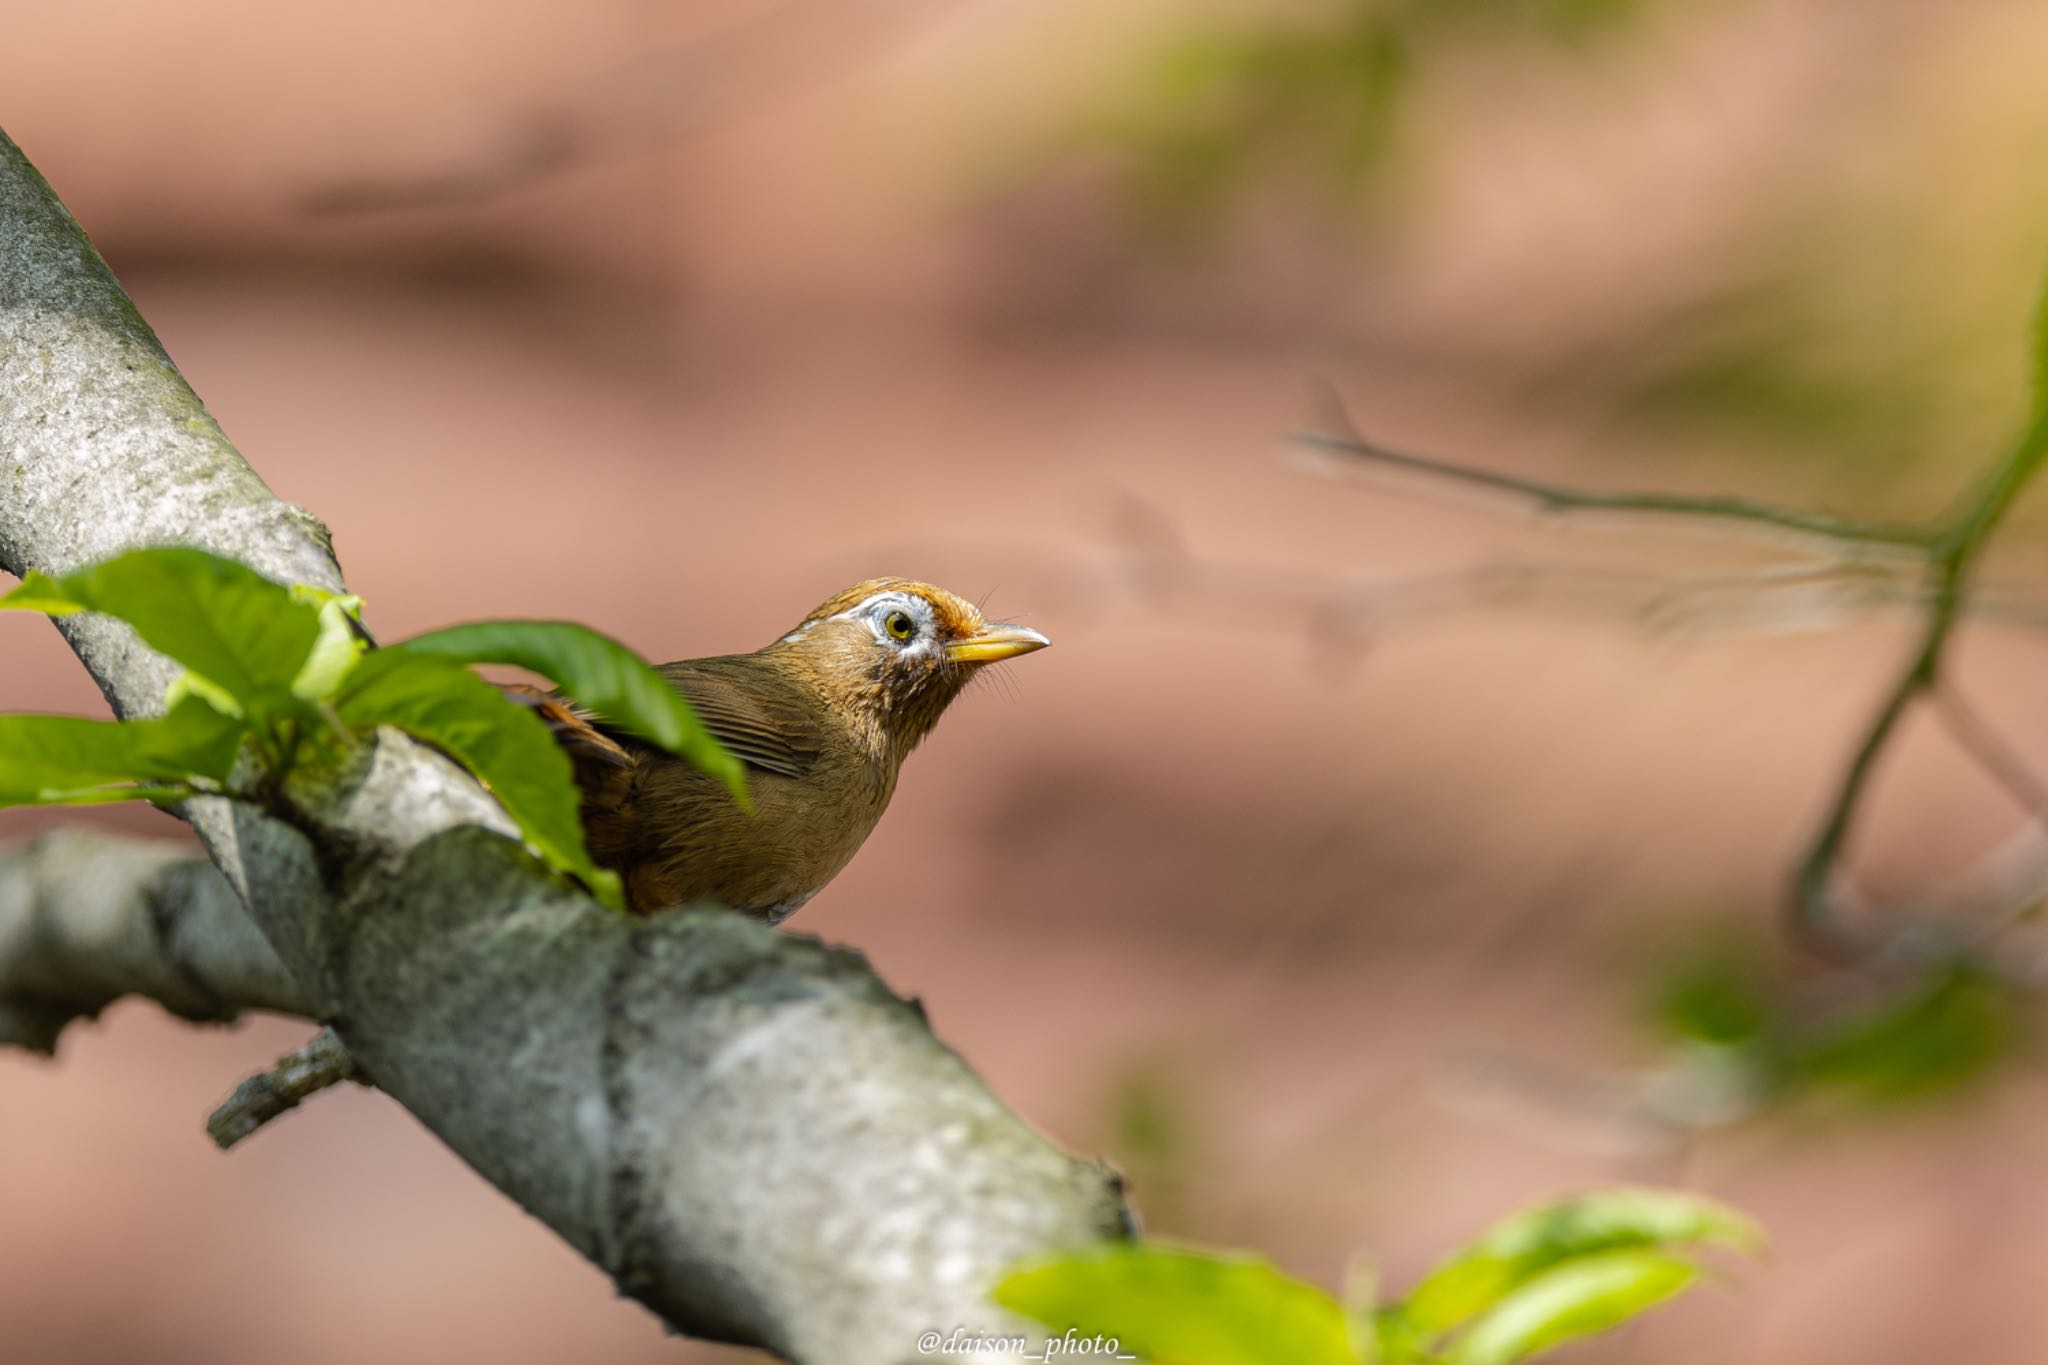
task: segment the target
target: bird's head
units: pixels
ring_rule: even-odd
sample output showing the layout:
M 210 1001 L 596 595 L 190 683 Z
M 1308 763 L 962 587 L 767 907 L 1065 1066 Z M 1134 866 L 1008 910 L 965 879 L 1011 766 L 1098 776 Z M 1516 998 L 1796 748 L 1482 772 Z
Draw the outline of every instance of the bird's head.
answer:
M 931 729 L 942 712 L 978 670 L 987 665 L 1048 646 L 1047 637 L 1022 625 L 986 621 L 977 606 L 935 585 L 901 578 L 878 578 L 853 585 L 823 603 L 769 649 L 820 691 L 833 710 L 883 744 L 899 760 Z

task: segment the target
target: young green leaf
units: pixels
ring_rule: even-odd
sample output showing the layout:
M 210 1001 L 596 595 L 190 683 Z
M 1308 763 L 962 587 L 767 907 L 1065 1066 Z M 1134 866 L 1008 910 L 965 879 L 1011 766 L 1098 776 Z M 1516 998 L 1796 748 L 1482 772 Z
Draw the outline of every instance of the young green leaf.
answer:
M 128 622 L 148 645 L 189 668 L 199 681 L 187 690 L 200 695 L 227 695 L 253 716 L 291 704 L 291 684 L 306 662 L 320 630 L 319 609 L 239 563 L 188 547 L 160 547 L 129 552 L 56 578 L 35 571 L 0 602 L 0 607 L 35 610 L 57 615 L 83 610 L 99 611 Z
M 390 648 L 466 662 L 514 665 L 553 680 L 565 695 L 606 721 L 680 756 L 722 781 L 743 807 L 751 808 L 743 765 L 707 732 L 682 695 L 632 650 L 600 633 L 575 623 L 545 621 L 487 621 L 437 630 L 399 642 Z
M 1750 1252 L 1762 1244 L 1760 1229 L 1743 1215 L 1712 1201 L 1674 1191 L 1618 1187 L 1532 1209 L 1502 1221 L 1432 1271 L 1404 1301 L 1405 1317 L 1426 1333 L 1439 1334 L 1472 1319 L 1553 1266 L 1575 1258 L 1623 1248 L 1710 1245 Z
M 545 863 L 578 878 L 607 904 L 620 909 L 624 903 L 616 876 L 594 865 L 585 847 L 578 812 L 579 799 L 569 759 L 554 742 L 544 722 L 454 660 L 429 654 L 386 649 L 370 652 L 350 675 L 337 700 L 337 715 L 353 729 L 389 725 L 442 750 L 487 785 Z
M 133 799 L 174 799 L 198 785 L 216 785 L 227 780 L 247 725 L 191 698 L 160 718 L 128 722 L 61 716 L 0 716 L 0 806 L 114 801 Z
M 358 625 L 363 602 L 359 596 L 335 593 L 296 583 L 289 590 L 294 599 L 315 606 L 318 622 L 318 634 L 290 688 L 294 696 L 309 702 L 330 699 L 367 649 L 368 642 Z
M 1430 1350 L 1431 1340 L 1410 1321 L 1398 1303 L 1377 1309 L 1368 1324 L 1370 1331 L 1370 1354 L 1360 1351 L 1368 1365 L 1435 1365 L 1437 1358 Z
M 1699 1268 L 1683 1258 L 1649 1249 L 1626 1249 L 1585 1256 L 1557 1266 L 1519 1286 L 1454 1343 L 1446 1358 L 1448 1365 L 1505 1365 L 1529 1358 L 1567 1340 L 1603 1331 L 1684 1290 L 1698 1277 Z
M 995 1287 L 994 1301 L 1061 1334 L 1071 1328 L 1084 1335 L 1114 1336 L 1121 1351 L 1177 1365 L 1357 1365 L 1344 1310 L 1331 1296 L 1314 1286 L 1288 1277 L 1266 1262 L 1149 1244 L 1122 1244 L 1015 1269 Z

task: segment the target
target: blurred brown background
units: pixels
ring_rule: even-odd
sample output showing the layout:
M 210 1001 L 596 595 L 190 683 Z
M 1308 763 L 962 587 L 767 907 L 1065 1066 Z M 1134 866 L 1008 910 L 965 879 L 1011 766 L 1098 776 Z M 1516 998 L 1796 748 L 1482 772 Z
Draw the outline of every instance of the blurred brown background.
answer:
M 391 636 L 476 615 L 576 616 L 660 659 L 756 647 L 848 580 L 891 572 L 933 579 L 1048 631 L 1058 645 L 962 703 L 918 757 L 870 846 L 793 927 L 860 945 L 1004 1096 L 1065 1143 L 1121 1162 L 1155 1231 L 1264 1250 L 1326 1285 L 1363 1255 L 1399 1290 L 1437 1254 L 1517 1203 L 1607 1179 L 1684 1182 L 1750 1209 L 1774 1235 L 1771 1261 L 1575 1356 L 1593 1362 L 2038 1360 L 2048 1259 L 2047 1098 L 2024 1009 L 1935 1062 L 1915 1103 L 1874 1104 L 1857 1084 L 1734 1106 L 1695 1132 L 1652 1124 L 1615 1096 L 1696 1051 L 1649 1002 L 1711 924 L 1802 986 L 1772 918 L 1790 868 L 1912 626 L 1902 614 L 1836 615 L 1741 582 L 1646 612 L 1641 583 L 1757 570 L 1770 551 L 1659 529 L 1566 533 L 1305 459 L 1286 442 L 1326 380 L 1377 438 L 1538 478 L 1755 496 L 1897 517 L 1941 508 L 2023 415 L 2026 318 L 2048 246 L 2048 12 L 2026 0 L 1411 0 L 1404 4 L 493 3 L 296 7 L 118 2 L 15 8 L 0 47 L 0 119 L 95 237 L 196 388 L 272 487 L 326 517 L 374 627 Z M 0 1057 L 0 1357 L 25 1365 L 742 1359 L 677 1342 L 375 1093 L 330 1095 L 225 1157 L 200 1132 L 211 1103 L 306 1032 L 277 1020 L 199 1031 L 132 1003 L 67 1036 L 56 1062 Z M 1883 769 L 1855 862 L 1875 890 L 1935 886 L 2024 824 L 1999 791 L 1918 720 Z M 1960 681 L 2023 751 L 2048 747 L 2039 631 L 1979 623 L 1963 639 Z M 46 623 L 0 617 L 5 709 L 93 711 L 98 698 Z M 2041 569 L 2039 497 L 2001 537 L 1993 577 L 2021 588 Z M 0 815 L 0 838 L 80 817 L 176 837 L 161 815 Z

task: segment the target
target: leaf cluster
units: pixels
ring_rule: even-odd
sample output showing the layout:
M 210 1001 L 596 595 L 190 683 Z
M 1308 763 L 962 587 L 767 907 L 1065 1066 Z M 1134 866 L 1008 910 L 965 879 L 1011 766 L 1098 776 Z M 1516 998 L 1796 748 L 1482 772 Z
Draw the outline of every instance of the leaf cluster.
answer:
M 1737 1114 L 1746 1118 L 1759 1107 L 1833 1098 L 1873 1107 L 1923 1099 L 1957 1090 L 2021 1055 L 2030 1035 L 2031 1002 L 2024 990 L 1961 958 L 1870 979 L 1807 981 L 1760 945 L 1712 943 L 1679 961 L 1657 991 L 1652 1021 L 1673 1047 L 1676 1064 L 1721 1078 L 1737 1077 L 1750 1101 Z
M 486 785 L 518 827 L 527 846 L 551 868 L 575 877 L 609 905 L 623 904 L 617 879 L 591 861 L 583 838 L 571 765 L 538 715 L 470 671 L 472 663 L 511 664 L 550 678 L 577 704 L 717 775 L 743 804 L 747 799 L 742 766 L 709 735 L 684 699 L 631 650 L 596 631 L 567 621 L 491 621 L 453 627 L 374 649 L 360 623 L 361 599 L 268 580 L 240 563 L 185 546 L 136 550 L 62 576 L 32 572 L 0 605 L 60 616 L 93 611 L 127 622 L 144 643 L 183 666 L 159 717 L 124 722 L 64 716 L 0 715 L 0 806 L 138 800 L 174 803 L 200 794 L 273 801 L 292 771 L 338 762 L 382 727 L 397 729 L 448 754 Z
M 1375 1306 L 1367 1288 L 1340 1298 L 1256 1259 L 1155 1243 L 1121 1244 L 1015 1268 L 993 1292 L 997 1303 L 1060 1332 L 1115 1339 L 1117 1349 L 1161 1365 L 1511 1365 L 1567 1341 L 1610 1329 L 1686 1289 L 1704 1273 L 1697 1253 L 1712 1248 L 1754 1253 L 1763 1239 L 1751 1220 L 1713 1201 L 1672 1191 L 1619 1186 L 1558 1201 L 1507 1218 L 1443 1260 L 1401 1301 Z

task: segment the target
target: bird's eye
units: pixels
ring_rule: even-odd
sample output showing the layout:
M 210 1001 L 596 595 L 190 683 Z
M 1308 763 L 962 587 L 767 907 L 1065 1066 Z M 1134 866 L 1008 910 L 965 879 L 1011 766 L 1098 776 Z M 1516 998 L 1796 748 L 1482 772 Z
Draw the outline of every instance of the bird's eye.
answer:
M 908 641 L 915 632 L 915 624 L 909 614 L 899 610 L 891 612 L 885 619 L 884 626 L 890 636 L 899 641 Z

